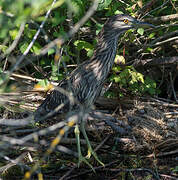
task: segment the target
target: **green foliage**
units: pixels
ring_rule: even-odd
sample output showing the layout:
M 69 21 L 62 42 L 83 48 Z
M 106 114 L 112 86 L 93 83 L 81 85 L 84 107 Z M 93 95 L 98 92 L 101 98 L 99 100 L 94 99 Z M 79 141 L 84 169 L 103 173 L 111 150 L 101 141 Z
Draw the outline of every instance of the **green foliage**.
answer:
M 79 51 L 83 49 L 85 49 L 87 52 L 87 56 L 90 57 L 92 56 L 94 48 L 93 45 L 85 41 L 80 40 L 76 40 L 74 43 L 75 47 L 76 45 L 77 50 L 79 50 Z
M 54 13 L 54 17 L 51 19 L 52 25 L 52 27 L 55 27 L 63 23 L 67 17 L 63 15 L 60 14 L 62 13 L 56 10 L 52 13 Z
M 79 17 L 83 16 L 85 12 L 85 9 L 86 1 L 76 0 L 71 0 L 70 3 L 71 1 L 70 10 L 71 12 L 71 8 L 72 6 L 72 11 Z
M 156 82 L 148 77 L 144 77 L 141 73 L 137 72 L 132 66 L 127 66 L 123 68 L 119 67 L 121 66 L 116 66 L 114 67 L 113 68 L 113 73 L 110 77 L 110 81 L 117 83 L 119 83 L 118 84 L 120 88 L 125 88 L 130 92 L 133 94 L 137 95 L 142 95 L 146 93 L 151 94 L 149 95 L 154 95 L 159 93 L 159 90 L 157 89 Z M 122 96 L 122 92 L 120 92 L 120 96 Z
M 0 13 L 0 39 L 2 39 L 6 38 L 9 31 L 11 29 L 18 27 L 22 22 L 39 15 L 43 9 L 43 8 L 47 6 L 48 0 L 36 0 L 32 1 L 28 0 L 24 1 L 16 0 L 2 0 L 4 1 L 0 1 L 0 9 L 2 9 Z
M 2 0 L 0 3 L 0 52 L 3 54 L 12 43 L 18 35 L 21 23 L 25 22 L 25 28 L 20 40 L 11 54 L 15 58 L 25 52 L 32 40 L 45 16 L 46 12 L 50 9 L 53 0 L 26 0 L 22 1 L 18 0 Z M 139 12 L 141 8 L 149 2 L 148 0 L 140 1 L 124 1 L 100 0 L 98 8 L 94 15 L 84 24 L 84 30 L 77 33 L 74 39 L 65 45 L 63 53 L 61 56 L 61 61 L 63 61 L 67 64 L 76 64 L 76 59 L 80 58 L 80 62 L 92 56 L 97 40 L 88 36 L 90 33 L 94 37 L 98 34 L 103 26 L 106 17 L 118 14 L 127 14 L 135 16 Z M 43 38 L 47 35 L 50 41 L 60 37 L 65 37 L 71 26 L 78 22 L 86 13 L 93 1 L 83 0 L 58 0 L 54 6 L 47 20 L 43 29 L 44 31 L 40 33 L 29 53 L 35 56 L 39 55 L 40 51 L 48 42 Z M 125 69 L 117 67 L 117 72 L 113 70 L 113 82 L 119 83 L 133 93 L 142 93 L 156 94 L 157 92 L 155 85 L 148 77 L 144 77 L 130 67 Z M 60 64 L 54 62 L 55 48 L 48 49 L 48 54 L 43 57 L 40 57 L 38 61 L 35 61 L 33 65 L 29 65 L 27 68 L 30 74 L 36 78 L 43 78 L 47 76 L 49 80 L 59 80 L 65 77 L 64 72 L 64 67 Z M 125 57 L 127 62 L 129 56 L 130 58 L 133 52 L 127 49 L 123 52 L 123 45 L 131 43 L 138 47 L 143 43 L 150 41 L 150 42 L 160 36 L 164 35 L 166 29 L 157 29 L 157 31 L 145 31 L 141 28 L 137 30 L 137 34 L 142 37 L 137 44 L 136 36 L 133 34 L 133 30 L 129 30 L 125 35 L 123 39 L 119 44 L 121 48 L 119 51 L 124 53 L 123 57 Z M 176 12 L 174 7 L 175 1 L 172 1 L 172 3 L 168 2 L 164 7 L 154 11 L 149 12 L 151 17 L 156 17 L 169 14 L 175 14 Z M 149 46 L 144 49 L 143 55 L 145 53 L 149 54 L 148 58 L 152 57 L 153 51 L 155 54 L 155 47 Z M 161 6 L 164 3 L 160 0 L 156 2 L 155 7 Z M 158 55 L 164 55 L 164 54 L 159 47 L 156 51 Z M 166 30 L 171 32 L 176 30 L 176 27 L 172 26 Z M 36 66 L 42 71 L 37 72 L 37 69 L 33 67 Z M 147 37 L 147 41 L 143 38 L 143 34 Z M 12 64 L 9 62 L 7 70 Z M 4 60 L 0 65 L 3 67 Z M 0 82 L 4 82 L 2 77 Z M 115 75 L 119 73 L 118 77 Z

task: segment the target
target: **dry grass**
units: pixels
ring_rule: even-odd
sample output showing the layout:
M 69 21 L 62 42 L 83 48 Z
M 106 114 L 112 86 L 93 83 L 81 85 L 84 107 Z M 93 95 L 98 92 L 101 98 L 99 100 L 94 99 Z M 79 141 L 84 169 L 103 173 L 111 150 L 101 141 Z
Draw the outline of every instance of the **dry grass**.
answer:
M 130 131 L 120 136 L 100 118 L 95 119 L 89 118 L 88 123 L 87 130 L 92 146 L 97 148 L 97 154 L 104 162 L 106 166 L 105 168 L 96 165 L 91 161 L 97 172 L 102 172 L 102 175 L 106 178 L 112 177 L 113 167 L 117 173 L 125 172 L 130 174 L 139 179 L 149 175 L 153 178 L 161 177 L 165 174 L 172 178 L 176 177 L 176 173 L 173 173 L 173 169 L 176 169 L 176 165 L 178 150 L 178 104 L 168 102 L 164 99 L 144 97 L 145 98 L 115 100 L 111 99 L 99 99 L 96 109 L 108 109 L 104 102 L 111 102 L 109 110 L 101 112 L 109 117 L 116 117 L 110 120 L 118 127 L 121 122 L 130 126 Z M 54 126 L 59 120 L 53 119 L 46 122 L 38 127 L 35 125 L 28 124 L 23 126 L 9 126 L 3 125 L 0 132 L 1 140 L 0 144 L 1 154 L 0 172 L 5 175 L 4 177 L 18 176 L 23 175 L 26 170 L 34 165 L 47 149 L 56 135 L 59 128 Z M 77 169 L 76 148 L 74 136 L 71 130 L 67 138 L 63 139 L 60 144 L 56 146 L 54 153 L 50 154 L 48 161 L 41 162 L 41 167 L 45 178 L 50 177 L 54 174 L 58 177 L 64 175 L 70 179 L 79 177 L 83 177 L 82 173 L 86 175 L 90 170 L 82 163 L 81 169 Z M 1 118 L 6 119 L 10 119 L 13 121 L 24 118 L 28 120 L 27 116 L 31 116 L 34 109 L 38 106 L 37 101 L 42 98 L 40 94 L 33 91 L 13 94 L 1 94 L 1 103 L 6 108 L 1 110 Z M 38 135 L 26 141 L 20 143 L 20 140 L 29 136 L 36 131 Z M 49 126 L 55 128 L 52 130 L 46 130 L 46 133 L 39 135 L 40 130 L 47 129 Z M 86 151 L 86 142 L 82 138 L 81 143 L 82 149 Z M 13 173 L 11 171 L 11 167 L 15 167 Z M 16 167 L 22 167 L 21 171 Z M 151 173 L 147 172 L 150 167 Z M 136 171 L 143 171 L 141 174 Z M 59 170 L 64 167 L 64 171 Z M 120 161 L 115 162 L 116 158 Z M 51 167 L 53 169 L 50 174 Z M 157 171 L 157 175 L 153 174 Z M 8 161 L 7 157 L 11 158 Z M 99 174 L 96 175 L 99 179 Z M 123 175 L 118 176 L 123 178 Z M 71 155 L 65 155 L 66 153 Z M 100 104 L 98 108 L 98 103 Z

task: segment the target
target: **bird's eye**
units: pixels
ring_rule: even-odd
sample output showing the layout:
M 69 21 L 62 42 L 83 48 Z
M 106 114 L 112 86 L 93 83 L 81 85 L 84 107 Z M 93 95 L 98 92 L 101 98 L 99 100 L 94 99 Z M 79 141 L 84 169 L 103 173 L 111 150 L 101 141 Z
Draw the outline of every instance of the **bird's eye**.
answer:
M 129 23 L 128 19 L 124 19 L 123 21 L 126 25 L 127 24 Z

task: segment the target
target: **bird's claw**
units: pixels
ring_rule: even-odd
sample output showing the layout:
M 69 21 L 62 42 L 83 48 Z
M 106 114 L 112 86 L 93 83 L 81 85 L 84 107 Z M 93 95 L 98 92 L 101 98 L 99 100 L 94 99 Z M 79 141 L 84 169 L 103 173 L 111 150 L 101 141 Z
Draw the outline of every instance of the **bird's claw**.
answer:
M 104 162 L 103 164 L 99 159 L 97 155 L 91 147 L 88 148 L 88 153 L 86 157 L 88 159 L 90 159 L 91 156 L 93 155 L 93 156 L 97 162 L 103 166 L 104 166 Z
M 77 140 L 78 156 L 79 160 L 78 161 L 78 167 L 82 161 L 83 162 L 87 164 L 93 171 L 95 171 L 93 167 L 88 161 L 88 158 L 89 160 L 92 155 L 93 155 L 93 156 L 96 160 L 97 161 L 103 166 L 104 166 L 104 162 L 103 164 L 99 159 L 97 155 L 92 148 L 86 133 L 83 122 L 81 124 L 81 130 L 83 134 L 87 144 L 88 148 L 88 153 L 85 158 L 84 156 L 83 156 L 81 152 L 80 143 L 80 134 L 79 136 L 80 132 L 78 126 L 79 125 L 76 125 L 75 130 L 76 140 Z

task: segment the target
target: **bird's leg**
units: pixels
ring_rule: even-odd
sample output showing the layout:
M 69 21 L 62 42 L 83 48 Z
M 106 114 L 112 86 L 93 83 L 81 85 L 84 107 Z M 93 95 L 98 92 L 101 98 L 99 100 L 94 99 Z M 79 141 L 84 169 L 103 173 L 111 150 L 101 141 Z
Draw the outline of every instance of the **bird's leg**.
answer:
M 75 134 L 77 142 L 78 156 L 78 160 L 79 158 L 78 163 L 78 167 L 82 161 L 86 163 L 93 171 L 95 171 L 92 166 L 87 160 L 85 157 L 84 158 L 81 152 L 80 141 L 80 133 L 79 129 L 78 124 L 76 124 L 74 132 L 75 132 Z
M 89 140 L 87 134 L 85 130 L 85 124 L 83 120 L 81 122 L 81 130 L 86 141 L 88 148 L 88 153 L 86 157 L 88 160 L 91 156 L 92 154 L 96 160 L 103 166 L 104 166 L 104 162 L 103 164 L 99 159 L 97 155 L 92 148 Z

